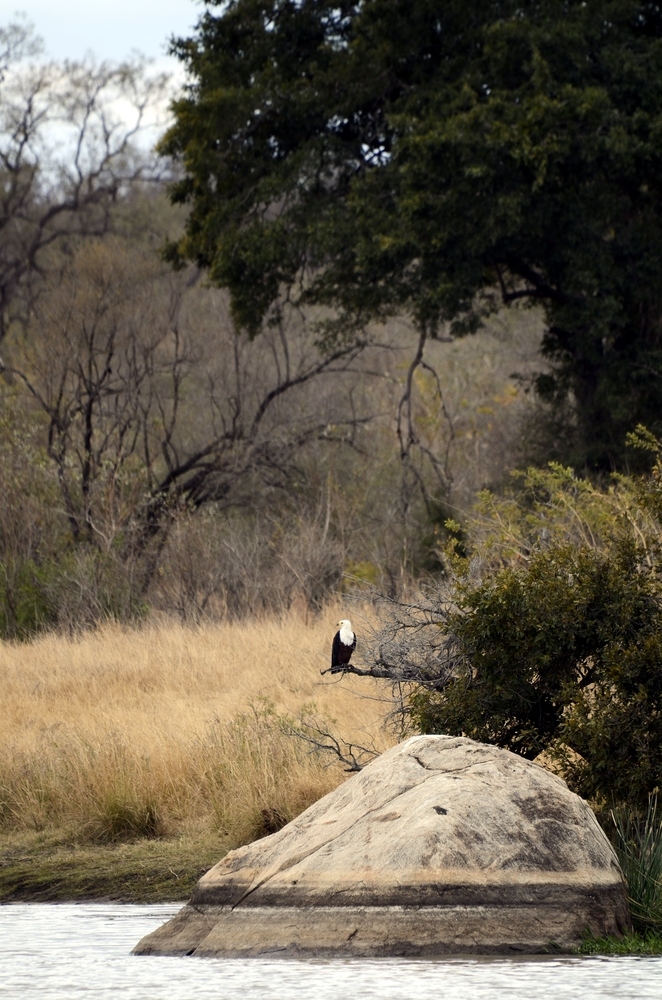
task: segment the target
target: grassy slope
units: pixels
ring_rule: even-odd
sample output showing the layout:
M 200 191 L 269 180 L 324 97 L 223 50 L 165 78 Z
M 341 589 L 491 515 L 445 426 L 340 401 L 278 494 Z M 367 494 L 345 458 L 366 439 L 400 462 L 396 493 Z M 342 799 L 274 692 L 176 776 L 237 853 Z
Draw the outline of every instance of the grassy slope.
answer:
M 129 733 L 136 745 L 152 747 L 155 737 L 179 738 L 200 733 L 211 720 L 231 718 L 264 696 L 270 699 L 278 710 L 294 712 L 314 700 L 321 713 L 336 717 L 351 734 L 379 730 L 385 707 L 369 703 L 365 698 L 377 692 L 368 680 L 348 677 L 341 682 L 319 674 L 329 663 L 331 640 L 343 608 L 337 606 L 308 624 L 294 614 L 283 619 L 185 628 L 174 621 L 135 629 L 110 624 L 77 637 L 46 635 L 28 644 L 0 643 L 0 681 L 4 695 L 0 703 L 0 744 L 21 749 L 37 746 L 45 733 L 76 731 L 96 739 L 116 730 Z M 359 619 L 357 631 L 367 626 Z

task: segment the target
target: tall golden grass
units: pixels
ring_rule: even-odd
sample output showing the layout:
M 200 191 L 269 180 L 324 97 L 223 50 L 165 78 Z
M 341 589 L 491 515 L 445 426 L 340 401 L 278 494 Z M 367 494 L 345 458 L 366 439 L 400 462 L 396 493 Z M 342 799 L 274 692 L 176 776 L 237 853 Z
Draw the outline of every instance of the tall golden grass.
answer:
M 230 846 L 270 832 L 338 784 L 346 775 L 282 729 L 282 717 L 311 711 L 329 720 L 345 738 L 384 747 L 394 742 L 383 721 L 388 711 L 388 690 L 367 679 L 320 677 L 340 611 L 334 609 L 308 624 L 294 614 L 281 621 L 272 620 L 191 628 L 168 622 L 132 629 L 111 624 L 76 637 L 46 635 L 29 644 L 0 644 L 0 829 L 7 831 L 65 829 L 74 840 L 110 840 L 175 834 L 204 825 L 224 832 Z

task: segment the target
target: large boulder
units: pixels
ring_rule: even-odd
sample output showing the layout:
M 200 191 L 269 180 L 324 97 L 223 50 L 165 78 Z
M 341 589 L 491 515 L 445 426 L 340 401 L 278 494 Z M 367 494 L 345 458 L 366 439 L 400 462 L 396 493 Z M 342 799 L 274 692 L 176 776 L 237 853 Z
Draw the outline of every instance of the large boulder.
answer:
M 546 952 L 576 947 L 586 930 L 597 936 L 621 933 L 630 926 L 624 881 L 612 849 L 588 805 L 552 773 L 509 752 L 461 737 L 419 736 L 392 748 L 275 834 L 231 852 L 199 881 L 191 900 L 176 917 L 137 944 L 136 953 L 230 956 L 267 954 L 300 955 L 434 955 L 454 953 Z

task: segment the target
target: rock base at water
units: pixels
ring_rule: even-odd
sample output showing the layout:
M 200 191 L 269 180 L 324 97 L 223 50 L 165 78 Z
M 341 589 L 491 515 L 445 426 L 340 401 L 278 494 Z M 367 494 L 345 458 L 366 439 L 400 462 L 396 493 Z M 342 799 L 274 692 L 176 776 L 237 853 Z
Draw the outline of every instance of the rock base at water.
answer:
M 596 936 L 621 933 L 630 926 L 623 879 L 612 849 L 589 807 L 555 775 L 511 753 L 459 737 L 421 736 L 393 748 L 275 834 L 230 853 L 200 880 L 190 902 L 176 917 L 138 943 L 135 953 L 216 956 L 282 955 L 427 956 L 464 953 L 533 953 L 572 949 L 587 931 Z
M 267 955 L 287 957 L 395 957 L 428 957 L 463 954 L 536 954 L 568 951 L 581 942 L 584 929 L 595 919 L 594 908 L 589 900 L 588 905 L 572 914 L 562 907 L 546 906 L 543 920 L 532 914 L 529 906 L 511 907 L 506 915 L 502 907 L 486 906 L 460 907 L 322 907 L 305 910 L 295 907 L 239 909 L 234 911 L 226 907 L 185 907 L 174 921 L 143 940 L 135 950 L 136 954 L 195 955 L 199 957 L 254 957 Z

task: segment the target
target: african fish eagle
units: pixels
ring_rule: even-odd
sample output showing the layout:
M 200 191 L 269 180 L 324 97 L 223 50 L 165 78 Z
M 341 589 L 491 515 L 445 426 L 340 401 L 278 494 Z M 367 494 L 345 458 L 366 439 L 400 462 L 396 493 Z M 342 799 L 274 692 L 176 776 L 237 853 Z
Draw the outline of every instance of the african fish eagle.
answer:
M 352 654 L 356 647 L 356 637 L 351 628 L 351 621 L 343 619 L 337 623 L 339 628 L 334 637 L 332 645 L 331 666 L 331 674 L 340 671 L 348 665 Z

